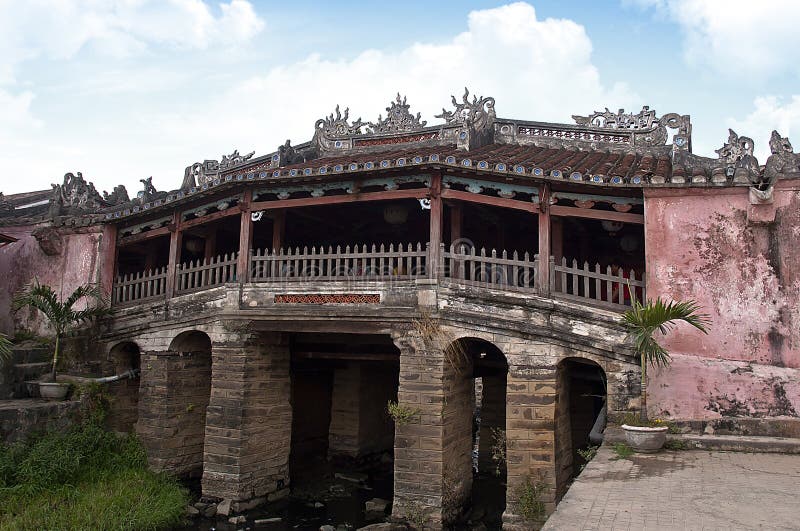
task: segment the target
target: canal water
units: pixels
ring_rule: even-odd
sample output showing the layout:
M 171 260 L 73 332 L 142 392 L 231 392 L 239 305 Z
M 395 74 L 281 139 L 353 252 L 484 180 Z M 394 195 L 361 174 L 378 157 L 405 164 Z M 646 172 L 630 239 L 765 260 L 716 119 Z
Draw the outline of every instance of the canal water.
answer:
M 355 529 L 374 523 L 384 522 L 391 512 L 392 474 L 383 470 L 372 470 L 365 472 L 343 470 L 330 473 L 321 473 L 315 481 L 301 483 L 293 488 L 291 496 L 286 500 L 264 505 L 244 513 L 246 523 L 232 524 L 225 515 L 208 518 L 196 517 L 184 530 L 216 531 L 253 530 L 286 531 L 318 531 L 321 526 L 328 525 L 341 529 Z M 384 512 L 365 513 L 365 502 L 376 498 L 389 501 Z M 190 485 L 191 490 L 197 492 L 199 485 Z

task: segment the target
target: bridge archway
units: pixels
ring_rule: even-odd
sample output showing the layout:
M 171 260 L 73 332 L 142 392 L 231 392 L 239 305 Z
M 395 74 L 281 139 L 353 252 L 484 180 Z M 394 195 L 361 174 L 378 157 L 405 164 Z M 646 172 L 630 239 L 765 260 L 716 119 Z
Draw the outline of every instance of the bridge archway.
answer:
M 114 399 L 111 404 L 107 422 L 109 429 L 120 432 L 130 433 L 134 431 L 138 418 L 138 409 L 140 390 L 140 377 L 128 378 L 109 384 L 113 387 Z M 108 358 L 113 367 L 114 374 L 119 375 L 127 371 L 141 369 L 141 352 L 138 344 L 132 341 L 124 341 L 114 345 L 109 351 Z
M 499 528 L 502 524 L 502 517 L 506 504 L 506 491 L 507 469 L 505 459 L 506 409 L 506 392 L 508 373 L 508 364 L 505 356 L 498 346 L 488 340 L 475 337 L 462 337 L 452 342 L 445 350 L 445 363 L 451 367 L 446 372 L 446 380 L 452 377 L 451 392 L 444 405 L 445 431 L 450 423 L 452 432 L 457 434 L 451 448 L 445 454 L 445 463 L 443 473 L 443 493 L 457 492 L 460 482 L 469 511 L 460 516 L 476 523 L 481 521 L 489 528 Z
M 600 414 L 605 415 L 607 408 L 607 376 L 602 367 L 595 361 L 581 357 L 569 357 L 560 361 L 557 368 L 558 397 L 556 415 L 556 433 L 558 474 L 557 483 L 558 497 L 562 496 L 568 482 L 579 473 L 586 460 L 578 453 L 599 444 L 593 429 Z
M 176 417 L 176 432 L 173 437 L 182 445 L 181 453 L 183 457 L 182 474 L 191 477 L 201 477 L 203 467 L 206 414 L 211 388 L 211 339 L 206 333 L 196 330 L 180 332 L 170 343 L 169 349 L 177 358 L 170 369 L 172 383 L 170 413 Z

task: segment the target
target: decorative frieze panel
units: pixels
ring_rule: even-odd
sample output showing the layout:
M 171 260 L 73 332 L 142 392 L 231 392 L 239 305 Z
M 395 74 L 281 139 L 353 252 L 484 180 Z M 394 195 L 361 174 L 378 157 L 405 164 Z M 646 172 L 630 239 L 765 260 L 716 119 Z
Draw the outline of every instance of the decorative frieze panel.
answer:
M 314 305 L 337 304 L 380 304 L 380 294 L 276 294 L 274 297 L 274 304 L 309 304 Z
M 525 194 L 530 195 L 533 202 L 538 204 L 539 200 L 539 191 L 537 187 L 527 186 L 516 183 L 501 183 L 492 181 L 471 179 L 447 175 L 443 178 L 442 185 L 447 188 L 451 188 L 455 185 L 464 187 L 465 191 L 476 194 L 481 194 L 488 190 L 496 190 L 498 197 L 509 198 L 514 198 L 519 194 Z
M 232 196 L 209 203 L 187 210 L 182 213 L 182 219 L 185 220 L 192 218 L 200 218 L 212 212 L 222 211 L 238 204 L 240 198 Z

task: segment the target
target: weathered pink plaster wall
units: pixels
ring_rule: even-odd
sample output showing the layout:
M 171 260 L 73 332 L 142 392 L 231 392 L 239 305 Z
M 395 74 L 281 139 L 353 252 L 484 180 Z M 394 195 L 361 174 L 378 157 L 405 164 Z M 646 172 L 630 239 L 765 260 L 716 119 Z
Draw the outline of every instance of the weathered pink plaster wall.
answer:
M 651 372 L 649 383 L 649 408 L 652 414 L 682 419 L 709 419 L 724 416 L 773 417 L 798 417 L 800 410 L 800 211 L 800 180 L 783 180 L 775 191 L 775 222 L 767 224 L 748 222 L 748 189 L 699 190 L 692 195 L 664 190 L 648 190 L 645 195 L 648 296 L 682 300 L 695 299 L 713 321 L 707 337 L 683 324 L 660 343 L 674 356 L 670 368 Z
M 18 227 L 3 227 L 2 232 L 19 240 L 0 249 L 0 271 L 3 277 L 0 287 L 0 332 L 9 334 L 13 332 L 15 322 L 40 333 L 46 331 L 40 319 L 30 312 L 22 310 L 15 314 L 11 313 L 11 302 L 15 293 L 34 278 L 53 287 L 57 292 L 66 296 L 81 284 L 99 281 L 101 262 L 98 251 L 102 238 L 102 227 L 91 228 L 79 233 L 64 231 L 62 235 L 63 249 L 60 255 L 48 256 L 42 251 L 37 240 L 30 234 L 37 226 L 22 226 Z

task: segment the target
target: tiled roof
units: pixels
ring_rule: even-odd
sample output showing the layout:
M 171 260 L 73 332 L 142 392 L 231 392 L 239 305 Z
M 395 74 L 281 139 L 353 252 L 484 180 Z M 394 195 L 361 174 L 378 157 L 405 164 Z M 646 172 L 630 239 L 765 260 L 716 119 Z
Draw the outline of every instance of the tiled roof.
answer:
M 669 155 L 655 155 L 651 153 L 641 153 L 581 150 L 531 145 L 491 144 L 468 152 L 457 149 L 455 145 L 421 146 L 377 152 L 351 153 L 347 155 L 315 159 L 307 162 L 271 169 L 267 163 L 248 168 L 240 168 L 223 177 L 234 176 L 246 179 L 313 176 L 347 173 L 432 164 L 503 174 L 527 175 L 538 178 L 551 178 L 600 184 L 622 185 L 627 184 L 640 185 L 650 182 L 651 177 L 656 176 L 659 183 L 669 179 L 672 167 Z

